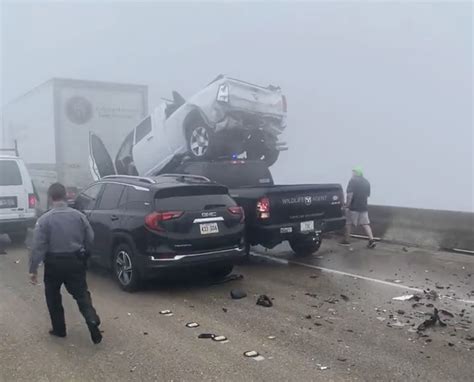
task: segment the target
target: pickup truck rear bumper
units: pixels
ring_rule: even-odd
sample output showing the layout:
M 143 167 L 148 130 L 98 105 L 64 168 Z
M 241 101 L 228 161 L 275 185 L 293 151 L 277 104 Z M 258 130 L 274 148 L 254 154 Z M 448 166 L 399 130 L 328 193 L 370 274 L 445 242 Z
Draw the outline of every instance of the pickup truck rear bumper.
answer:
M 257 225 L 249 227 L 247 233 L 250 244 L 255 245 L 259 244 L 269 248 L 272 248 L 284 241 L 288 241 L 299 238 L 303 236 L 316 235 L 329 232 L 337 231 L 345 227 L 346 221 L 346 217 L 340 217 L 322 220 L 314 220 L 314 231 L 309 231 L 303 232 L 301 229 L 301 222 L 295 222 L 282 224 L 268 225 Z

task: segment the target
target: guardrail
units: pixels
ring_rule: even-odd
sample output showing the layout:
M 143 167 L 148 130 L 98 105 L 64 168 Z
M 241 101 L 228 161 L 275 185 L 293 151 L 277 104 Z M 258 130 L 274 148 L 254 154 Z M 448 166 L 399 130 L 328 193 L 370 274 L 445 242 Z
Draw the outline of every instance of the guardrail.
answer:
M 384 240 L 396 243 L 439 249 L 470 252 L 474 253 L 474 213 L 467 212 L 447 211 L 409 208 L 374 205 L 369 207 L 369 214 L 374 235 Z M 355 233 L 363 233 L 359 229 Z

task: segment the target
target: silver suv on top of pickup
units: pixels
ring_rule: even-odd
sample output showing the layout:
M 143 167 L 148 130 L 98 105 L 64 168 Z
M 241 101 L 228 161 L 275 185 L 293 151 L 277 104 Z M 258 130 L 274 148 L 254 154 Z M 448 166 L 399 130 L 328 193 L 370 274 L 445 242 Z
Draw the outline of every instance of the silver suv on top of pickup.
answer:
M 194 159 L 208 160 L 224 157 L 236 157 L 246 152 L 247 159 L 262 160 L 269 166 L 276 162 L 280 152 L 287 149 L 284 142 L 279 142 L 279 137 L 286 127 L 286 99 L 279 87 L 271 86 L 263 87 L 221 75 L 199 92 L 187 100 L 174 90 L 172 100 L 167 100 L 137 125 L 125 139 L 114 161 L 106 152 L 99 136 L 91 134 L 92 169 L 97 178 L 116 172 L 120 174 L 143 175 L 157 173 L 175 159 L 188 156 Z

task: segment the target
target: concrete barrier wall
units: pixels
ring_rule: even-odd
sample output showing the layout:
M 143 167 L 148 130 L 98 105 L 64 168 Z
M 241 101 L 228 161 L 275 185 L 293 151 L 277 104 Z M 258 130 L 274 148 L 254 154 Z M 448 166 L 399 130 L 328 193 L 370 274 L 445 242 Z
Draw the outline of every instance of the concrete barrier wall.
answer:
M 411 245 L 441 249 L 461 249 L 474 251 L 474 213 L 464 212 L 448 211 L 382 206 L 373 205 L 369 207 L 369 214 L 374 235 L 388 241 Z M 357 233 L 362 233 L 358 228 Z

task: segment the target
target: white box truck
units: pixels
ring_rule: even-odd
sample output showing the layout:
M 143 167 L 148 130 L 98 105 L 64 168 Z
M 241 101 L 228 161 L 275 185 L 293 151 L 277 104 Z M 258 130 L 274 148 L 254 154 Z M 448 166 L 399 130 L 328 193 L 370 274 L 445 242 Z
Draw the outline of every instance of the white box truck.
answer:
M 43 210 L 47 208 L 46 192 L 50 184 L 57 181 L 63 183 L 68 189 L 68 200 L 74 199 L 78 191 L 93 180 L 89 149 L 89 137 L 92 133 L 99 137 L 110 154 L 115 155 L 127 134 L 148 114 L 148 88 L 144 85 L 127 84 L 55 78 L 44 83 L 6 105 L 3 111 L 2 122 L 2 141 L 8 146 L 18 145 L 18 150 L 30 173 L 40 199 L 40 206 Z

